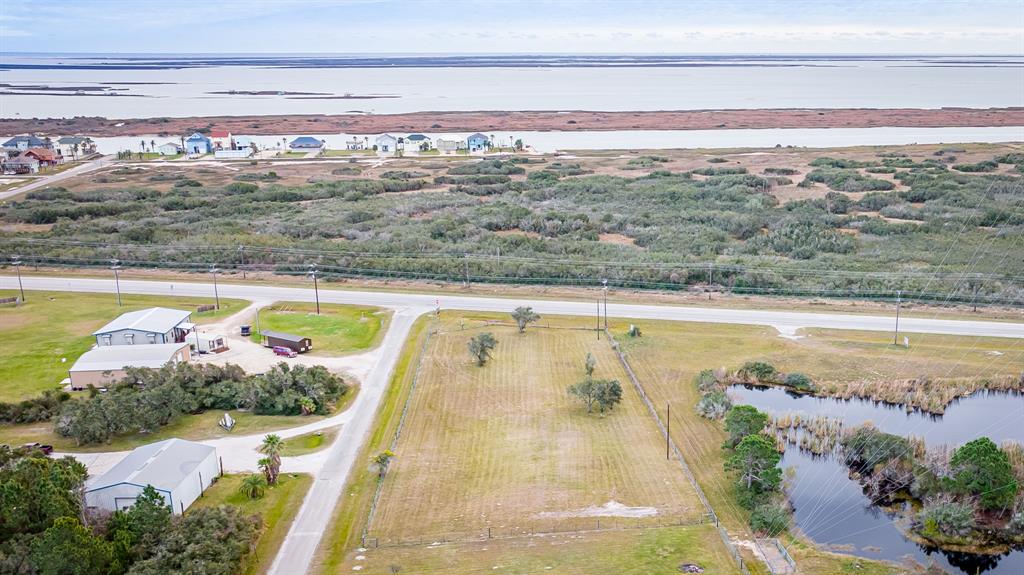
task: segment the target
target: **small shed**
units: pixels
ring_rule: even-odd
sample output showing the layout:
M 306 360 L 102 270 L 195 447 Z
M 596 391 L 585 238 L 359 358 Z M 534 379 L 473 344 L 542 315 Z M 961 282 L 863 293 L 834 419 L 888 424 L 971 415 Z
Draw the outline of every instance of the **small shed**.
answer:
M 223 335 L 215 334 L 204 334 L 196 333 L 195 338 L 189 338 L 191 343 L 195 344 L 196 350 L 200 353 L 219 353 L 228 350 L 227 341 Z
M 269 330 L 263 330 L 261 334 L 263 338 L 263 345 L 266 347 L 277 347 L 277 346 L 289 348 L 298 353 L 302 353 L 311 350 L 313 346 L 311 339 L 307 337 Z
M 108 471 L 86 485 L 85 497 L 87 507 L 102 509 L 113 512 L 132 506 L 147 485 L 155 488 L 176 516 L 181 514 L 222 474 L 215 447 L 176 438 L 166 440 L 142 446 L 134 450 Z

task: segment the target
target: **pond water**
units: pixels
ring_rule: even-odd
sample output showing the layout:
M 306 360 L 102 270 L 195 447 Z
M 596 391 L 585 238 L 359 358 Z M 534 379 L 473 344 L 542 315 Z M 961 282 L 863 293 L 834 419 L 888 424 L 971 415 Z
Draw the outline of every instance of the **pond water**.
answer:
M 871 558 L 898 561 L 904 558 L 911 558 L 926 565 L 933 562 L 952 573 L 974 574 L 979 573 L 1017 575 L 1024 573 L 1024 550 L 1018 549 L 1001 556 L 986 556 L 945 552 L 924 547 L 906 538 L 897 526 L 895 515 L 872 504 L 857 482 L 849 478 L 846 466 L 833 458 L 813 456 L 791 446 L 786 451 L 781 466 L 795 469 L 790 492 L 796 526 L 815 542 L 836 551 Z M 730 393 L 736 403 L 751 405 L 772 415 L 797 414 L 840 418 L 848 428 L 869 422 L 885 432 L 922 437 L 929 446 L 944 445 L 956 446 L 986 435 L 996 443 L 1011 440 L 1024 443 L 1024 395 L 982 392 L 955 402 L 949 406 L 942 417 L 910 411 L 897 406 L 856 399 L 847 401 L 794 395 L 781 389 L 731 386 Z

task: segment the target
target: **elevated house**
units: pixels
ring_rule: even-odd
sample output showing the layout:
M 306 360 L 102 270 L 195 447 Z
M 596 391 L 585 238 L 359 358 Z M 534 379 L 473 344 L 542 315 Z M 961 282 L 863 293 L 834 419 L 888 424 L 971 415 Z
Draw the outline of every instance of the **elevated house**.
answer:
M 190 318 L 192 312 L 160 307 L 155 307 L 123 314 L 94 332 L 97 346 L 110 346 L 179 343 L 186 341 L 186 336 L 196 328 Z
M 470 152 L 484 151 L 491 145 L 487 136 L 481 133 L 474 133 L 466 139 L 467 145 Z
M 42 139 L 32 135 L 24 135 L 20 136 L 16 136 L 3 143 L 3 147 L 16 149 L 20 151 L 24 151 L 30 148 L 47 148 L 52 147 L 52 143 L 47 139 Z
M 64 159 L 55 152 L 55 150 L 48 148 L 31 148 L 22 153 L 22 155 L 36 158 L 39 162 L 40 168 L 56 166 L 63 163 Z
M 398 140 L 396 137 L 389 134 L 381 134 L 375 138 L 375 145 L 378 152 L 386 154 L 392 154 L 397 150 L 398 144 Z
M 180 154 L 183 152 L 182 148 L 179 143 L 172 142 L 168 142 L 157 147 L 158 153 L 162 156 L 172 156 Z
M 432 145 L 431 138 L 423 134 L 412 134 L 405 137 L 406 150 L 414 150 L 418 151 L 431 149 Z
M 295 139 L 289 143 L 289 149 L 312 151 L 322 149 L 325 143 L 325 142 L 316 138 L 307 136 L 303 136 Z
M 185 342 L 174 343 L 131 346 L 122 345 L 98 347 L 83 353 L 69 370 L 70 388 L 74 390 L 84 390 L 91 385 L 98 388 L 106 387 L 125 378 L 127 374 L 127 368 L 146 368 L 159 369 L 166 365 L 191 361 L 190 343 Z
M 96 144 L 92 139 L 84 136 L 65 136 L 57 139 L 54 149 L 61 157 L 76 159 L 80 157 L 88 156 L 96 152 Z
M 175 438 L 165 440 L 138 447 L 104 474 L 89 481 L 85 487 L 85 499 L 87 508 L 100 509 L 112 512 L 130 507 L 148 486 L 152 486 L 176 515 L 181 515 L 221 475 L 222 471 L 216 449 L 211 446 Z
M 199 155 L 211 153 L 213 149 L 212 141 L 202 134 L 197 132 L 188 137 L 185 141 L 185 145 L 186 153 L 190 155 Z
M 298 353 L 303 353 L 312 349 L 313 345 L 310 338 L 287 333 L 269 330 L 263 330 L 261 333 L 264 347 L 286 347 Z
M 226 130 L 211 130 L 210 135 L 211 144 L 214 150 L 229 150 L 234 148 L 232 137 L 230 132 Z
M 438 139 L 436 143 L 436 149 L 440 152 L 446 154 L 454 153 L 461 149 L 465 149 L 466 145 L 464 141 L 460 140 L 454 140 Z
M 8 172 L 16 174 L 31 174 L 38 173 L 40 167 L 40 163 L 37 158 L 26 154 L 23 152 L 15 156 L 4 160 L 2 166 L 4 172 Z

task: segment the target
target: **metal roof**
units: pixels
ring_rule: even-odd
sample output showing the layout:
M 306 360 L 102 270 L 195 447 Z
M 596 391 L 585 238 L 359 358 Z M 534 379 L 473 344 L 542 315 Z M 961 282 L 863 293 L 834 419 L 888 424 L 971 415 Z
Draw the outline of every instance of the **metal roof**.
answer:
M 71 367 L 70 372 L 107 371 L 121 370 L 126 367 L 144 367 L 157 369 L 162 367 L 170 361 L 178 351 L 189 346 L 187 342 L 179 343 L 157 344 L 140 343 L 136 345 L 122 345 L 100 346 L 84 353 Z
M 481 139 L 488 140 L 488 136 L 478 132 L 471 135 L 467 138 L 467 140 L 474 139 Z
M 134 450 L 108 471 L 88 484 L 87 493 L 124 483 L 129 483 L 142 486 L 151 485 L 155 488 L 166 491 L 174 491 L 191 473 L 201 463 L 212 453 L 217 453 L 214 447 L 176 438 L 166 440 L 142 446 Z
M 420 141 L 429 140 L 429 137 L 426 136 L 422 134 L 412 134 L 408 136 L 407 135 L 406 140 L 416 141 Z
M 93 335 L 97 335 L 129 329 L 155 333 L 166 333 L 188 319 L 192 312 L 189 311 L 158 307 L 154 307 L 123 314 L 93 333 Z
M 261 333 L 262 336 L 283 340 L 296 343 L 300 343 L 304 340 L 309 339 L 309 338 L 302 336 L 269 330 L 263 330 Z

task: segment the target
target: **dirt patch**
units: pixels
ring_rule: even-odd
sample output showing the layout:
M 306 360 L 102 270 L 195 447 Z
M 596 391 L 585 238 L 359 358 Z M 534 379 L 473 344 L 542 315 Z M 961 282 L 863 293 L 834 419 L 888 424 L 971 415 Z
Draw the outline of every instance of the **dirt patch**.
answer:
M 615 501 L 610 501 L 602 506 L 592 506 L 574 511 L 554 512 L 542 512 L 535 515 L 539 518 L 555 518 L 559 519 L 570 518 L 595 517 L 624 517 L 628 518 L 651 517 L 658 515 L 657 509 L 653 507 L 630 507 Z
M 599 241 L 605 243 L 609 243 L 634 247 L 636 247 L 635 239 L 621 234 L 613 233 L 603 233 L 599 235 Z
M 540 238 L 542 237 L 539 233 L 531 231 L 526 231 L 515 228 L 514 229 L 504 230 L 499 230 L 491 232 L 500 237 L 515 236 L 523 236 L 531 238 Z

